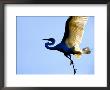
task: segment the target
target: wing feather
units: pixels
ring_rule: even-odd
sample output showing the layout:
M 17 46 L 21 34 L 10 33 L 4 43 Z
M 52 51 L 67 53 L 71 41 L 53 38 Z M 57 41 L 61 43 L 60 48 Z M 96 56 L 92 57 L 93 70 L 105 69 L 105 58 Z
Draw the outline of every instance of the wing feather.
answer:
M 69 18 L 66 23 L 66 27 L 65 30 L 66 28 L 64 36 L 65 38 L 64 37 L 66 45 L 70 48 L 72 48 L 74 46 L 78 46 L 78 48 L 81 42 L 83 37 L 84 29 L 85 26 L 87 21 L 87 17 L 85 16 L 73 16 L 69 17 Z

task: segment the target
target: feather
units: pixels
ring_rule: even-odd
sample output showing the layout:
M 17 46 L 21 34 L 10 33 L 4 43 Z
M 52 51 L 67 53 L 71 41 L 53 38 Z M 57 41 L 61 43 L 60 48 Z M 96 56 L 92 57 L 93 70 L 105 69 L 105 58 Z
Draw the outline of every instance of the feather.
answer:
M 68 27 L 67 31 L 68 29 L 68 34 L 65 40 L 66 45 L 70 48 L 75 47 L 75 50 L 72 51 L 78 51 L 82 52 L 81 48 L 80 50 L 80 45 L 83 37 L 85 25 L 86 25 L 88 17 L 84 16 L 72 16 L 68 18 L 72 18 L 70 19 L 69 20 Z M 77 54 L 74 56 L 78 57 L 82 56 Z
M 72 17 L 69 23 L 69 30 L 68 28 L 69 32 L 68 34 L 69 34 L 65 42 L 66 42 L 67 46 L 70 48 L 74 46 L 77 46 L 77 48 L 80 44 L 81 43 L 84 31 L 84 28 L 87 21 L 87 17 L 83 16 L 72 16 Z

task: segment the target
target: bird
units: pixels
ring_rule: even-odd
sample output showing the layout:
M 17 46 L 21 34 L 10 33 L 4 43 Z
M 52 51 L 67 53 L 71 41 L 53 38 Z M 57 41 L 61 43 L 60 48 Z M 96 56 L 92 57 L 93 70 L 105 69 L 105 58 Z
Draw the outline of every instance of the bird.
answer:
M 71 60 L 71 55 L 75 56 L 77 59 L 80 59 L 83 54 L 90 54 L 91 52 L 90 48 L 88 47 L 82 48 L 81 50 L 80 45 L 82 41 L 83 35 L 85 30 L 85 26 L 86 26 L 88 20 L 88 16 L 69 16 L 67 20 L 66 21 L 65 26 L 65 30 L 64 35 L 60 43 L 54 46 L 50 46 L 55 44 L 55 40 L 54 38 L 42 39 L 45 40 L 49 41 L 45 43 L 45 47 L 50 50 L 56 50 L 62 52 L 64 55 L 65 56 L 70 60 L 70 65 L 73 65 L 74 73 L 75 74 L 77 69 L 74 68 L 74 64 L 72 58 Z

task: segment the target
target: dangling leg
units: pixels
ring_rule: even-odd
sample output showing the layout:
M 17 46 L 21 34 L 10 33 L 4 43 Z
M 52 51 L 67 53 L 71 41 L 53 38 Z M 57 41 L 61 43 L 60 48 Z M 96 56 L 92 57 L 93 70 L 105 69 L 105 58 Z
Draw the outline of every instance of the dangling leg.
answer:
M 73 60 L 71 59 L 71 55 L 70 54 L 68 55 L 70 59 L 70 65 L 74 64 L 73 63 Z
M 66 57 L 70 59 L 70 65 L 73 65 L 74 73 L 75 76 L 76 72 L 77 69 L 74 68 L 74 64 L 72 59 L 71 61 L 71 55 L 69 54 L 64 54 Z
M 74 74 L 76 74 L 76 70 L 78 69 L 74 69 Z
M 73 61 L 71 59 L 71 55 L 69 54 L 64 54 L 66 57 L 70 59 L 70 65 L 74 64 L 73 63 Z
M 76 74 L 76 70 L 78 70 L 74 68 L 74 64 L 72 59 L 71 61 L 71 55 L 70 54 L 66 56 L 70 59 L 70 65 L 73 65 L 74 72 L 74 76 Z

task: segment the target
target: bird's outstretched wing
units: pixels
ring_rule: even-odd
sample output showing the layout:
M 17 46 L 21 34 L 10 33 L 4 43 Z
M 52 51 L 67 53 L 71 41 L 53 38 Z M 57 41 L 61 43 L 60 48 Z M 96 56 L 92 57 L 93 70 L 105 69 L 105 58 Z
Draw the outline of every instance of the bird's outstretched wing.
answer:
M 67 20 L 66 22 L 65 29 L 64 37 L 63 37 L 62 41 L 65 42 L 68 47 L 71 48 L 74 46 L 77 47 L 79 47 L 82 40 L 83 35 L 84 31 L 84 28 L 87 21 L 88 17 L 84 16 L 70 16 Z

